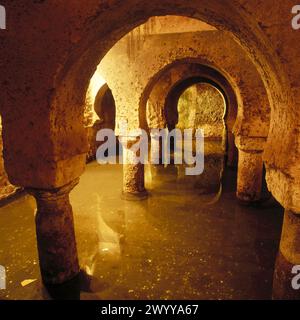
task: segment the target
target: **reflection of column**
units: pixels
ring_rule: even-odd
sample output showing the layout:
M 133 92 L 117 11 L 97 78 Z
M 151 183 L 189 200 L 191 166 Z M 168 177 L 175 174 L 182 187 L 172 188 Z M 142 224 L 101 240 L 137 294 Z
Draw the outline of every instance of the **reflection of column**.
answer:
M 254 202 L 260 200 L 261 197 L 262 183 L 263 166 L 262 151 L 245 151 L 239 150 L 238 172 L 237 187 L 237 198 L 244 202 Z
M 140 142 L 141 137 L 119 137 L 120 140 L 123 146 L 123 198 L 127 200 L 142 200 L 147 198 L 148 194 L 145 188 L 144 168 L 144 164 L 140 163 L 139 159 L 140 155 L 140 151 L 139 147 L 137 151 L 131 150 L 132 146 Z
M 274 275 L 273 290 L 273 299 L 295 299 L 300 300 L 300 268 L 294 266 L 300 266 L 300 215 L 286 209 L 284 219 L 279 252 L 276 263 Z
M 35 198 L 37 203 L 36 222 L 36 233 L 42 279 L 45 284 L 61 284 L 75 277 L 80 271 L 78 260 L 77 251 L 74 228 L 72 208 L 70 204 L 69 197 L 70 192 L 79 181 L 76 180 L 63 187 L 57 189 L 49 190 L 32 189 L 28 190 Z

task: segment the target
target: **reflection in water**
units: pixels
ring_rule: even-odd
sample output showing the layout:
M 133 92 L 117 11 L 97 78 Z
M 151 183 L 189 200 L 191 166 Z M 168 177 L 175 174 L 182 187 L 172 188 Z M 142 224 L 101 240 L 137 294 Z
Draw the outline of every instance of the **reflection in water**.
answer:
M 106 299 L 253 299 L 271 298 L 273 268 L 279 240 L 282 216 L 281 208 L 277 204 L 254 209 L 239 206 L 235 199 L 235 172 L 226 169 L 221 180 L 224 164 L 223 155 L 216 143 L 205 146 L 205 172 L 200 176 L 185 176 L 183 166 L 152 166 L 146 168 L 146 186 L 150 193 L 148 200 L 137 202 L 125 201 L 121 199 L 122 182 L 122 167 L 118 165 L 100 166 L 95 162 L 88 165 L 79 185 L 70 193 L 74 213 L 77 244 L 80 262 L 83 270 L 78 278 L 62 287 L 49 288 L 46 292 L 41 283 L 37 255 L 33 212 L 35 208 L 34 200 L 30 196 L 26 196 L 0 209 L 0 264 L 6 266 L 7 276 L 7 290 L 0 291 L 0 299 L 49 299 L 49 292 L 56 298 Z M 25 287 L 21 287 L 21 282 L 27 279 L 39 279 Z M 221 183 L 224 189 L 220 195 Z
M 121 257 L 121 248 L 120 244 L 124 236 L 124 226 L 125 220 L 123 214 L 119 214 L 119 228 L 117 227 L 115 231 L 111 225 L 110 227 L 103 217 L 103 212 L 102 208 L 105 207 L 105 199 L 97 193 L 93 193 L 91 198 L 94 206 L 95 213 L 97 213 L 95 217 L 96 227 L 96 237 L 95 241 L 97 242 L 87 256 L 86 261 L 83 261 L 86 273 L 91 276 L 97 274 L 97 268 L 101 268 L 101 262 L 106 259 L 115 260 L 117 263 Z
M 202 204 L 206 203 L 211 204 L 215 202 L 220 198 L 222 191 L 222 178 L 224 170 L 225 161 L 223 140 L 210 140 L 206 139 L 205 143 L 204 162 L 204 172 L 200 175 L 186 175 L 186 168 L 189 166 L 185 164 L 181 165 L 153 165 L 145 171 L 149 182 L 148 188 L 152 193 L 158 191 L 167 194 L 171 192 L 179 193 L 180 192 L 197 194 L 202 197 Z M 174 152 L 171 157 L 171 163 L 173 163 L 174 156 Z M 180 157 L 184 158 L 183 153 Z

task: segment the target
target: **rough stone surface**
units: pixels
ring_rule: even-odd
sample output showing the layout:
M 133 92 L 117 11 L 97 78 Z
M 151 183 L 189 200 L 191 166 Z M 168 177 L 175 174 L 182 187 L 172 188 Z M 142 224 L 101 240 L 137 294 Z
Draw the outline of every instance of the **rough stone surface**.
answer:
M 146 38 L 147 32 L 138 35 L 145 43 L 141 54 L 136 55 L 136 49 L 142 49 L 132 36 L 120 43 L 123 52 L 125 42 L 129 57 L 134 58 L 134 63 L 119 59 L 113 66 L 113 72 L 117 79 L 111 89 L 116 98 L 117 118 L 127 120 L 133 128 L 141 126 L 140 115 L 145 112 L 146 104 L 152 86 L 167 66 L 177 60 L 192 59 L 215 68 L 227 77 L 236 93 L 239 108 L 235 131 L 236 136 L 241 137 L 242 150 L 252 150 L 252 144 L 266 140 L 263 157 L 266 165 L 268 186 L 274 196 L 286 209 L 300 213 L 300 137 L 299 130 L 300 108 L 300 75 L 299 71 L 300 58 L 299 51 L 300 33 L 291 28 L 291 9 L 295 4 L 293 0 L 280 1 L 212 0 L 189 1 L 175 0 L 107 0 L 83 2 L 77 1 L 15 1 L 3 0 L 1 4 L 5 6 L 9 17 L 7 29 L 0 34 L 0 56 L 1 66 L 0 81 L 2 88 L 0 104 L 3 121 L 3 137 L 5 165 L 10 182 L 23 187 L 51 190 L 64 186 L 78 178 L 84 171 L 88 144 L 84 121 L 85 100 L 89 82 L 101 60 L 119 39 L 152 16 L 159 15 L 180 15 L 202 20 L 216 28 L 202 28 L 197 32 L 166 34 L 165 41 L 155 32 Z M 62 206 L 61 213 L 68 215 L 70 208 Z M 113 73 L 110 66 L 107 73 Z
M 69 199 L 69 193 L 79 181 L 75 181 L 57 190 L 37 190 L 29 189 L 28 191 L 33 194 L 36 199 L 37 205 L 37 210 L 35 219 L 36 223 L 36 230 L 38 249 L 42 277 L 45 284 L 55 285 L 63 283 L 74 278 L 80 271 L 77 253 L 72 208 Z
M 300 290 L 295 290 L 292 286 L 292 278 L 297 275 L 292 273 L 292 268 L 296 265 L 300 265 L 300 217 L 294 213 L 288 210 L 285 211 L 285 212 L 281 237 L 280 246 L 280 250 L 277 259 L 274 276 L 273 295 L 273 299 L 295 299 L 300 300 Z
M 87 153 L 87 143 L 85 131 L 82 127 L 85 95 L 88 82 L 100 61 L 116 41 L 132 29 L 154 15 L 183 15 L 201 20 L 233 35 L 237 41 L 250 57 L 262 78 L 269 98 L 272 111 L 272 121 L 264 158 L 271 176 L 281 170 L 286 184 L 300 185 L 299 166 L 299 141 L 298 126 L 300 110 L 297 106 L 300 99 L 298 67 L 300 60 L 296 43 L 299 43 L 300 34 L 291 28 L 291 9 L 294 4 L 292 0 L 275 3 L 271 0 L 263 1 L 218 1 L 220 0 L 185 2 L 181 0 L 153 1 L 128 0 L 124 1 L 112 0 L 92 1 L 86 5 L 79 2 L 61 3 L 22 1 L 14 2 L 3 0 L 2 2 L 10 16 L 7 32 L 1 32 L 1 48 L 0 53 L 2 63 L 1 81 L 4 90 L 1 98 L 4 132 L 4 154 L 9 177 L 12 182 L 19 185 L 51 187 L 65 184 L 82 173 L 86 157 L 77 155 Z M 270 189 L 279 201 L 284 202 L 281 184 L 269 177 L 268 182 Z M 293 197 L 285 204 L 300 210 L 299 198 L 294 199 L 295 203 L 289 203 Z M 23 133 L 15 144 L 14 134 L 16 128 Z M 73 166 L 72 172 L 64 174 L 65 166 Z M 48 28 L 55 19 L 55 27 Z M 286 152 L 290 157 L 282 157 Z
M 3 200 L 4 200 L 12 196 L 18 191 L 21 189 L 13 185 L 9 182 L 7 174 L 5 170 L 3 157 L 2 155 L 3 149 L 2 136 L 0 132 L 0 201 Z M 0 130 L 2 129 L 0 125 Z
M 224 99 L 218 90 L 209 84 L 203 84 L 205 83 L 195 85 L 187 89 L 181 96 L 178 102 L 178 106 L 179 120 L 176 126 L 181 129 L 192 128 L 196 129 L 203 128 L 205 137 L 212 138 L 222 139 L 224 135 L 224 117 L 226 108 Z
M 141 141 L 138 136 L 137 138 L 129 137 L 119 137 L 123 147 L 123 197 L 129 199 L 143 199 L 147 197 L 147 192 L 145 188 L 144 164 L 138 162 L 137 158 L 139 157 L 139 151 L 135 151 L 131 149 L 133 145 L 137 145 Z
M 235 128 L 235 134 L 243 136 L 266 137 L 268 132 L 270 111 L 269 104 L 264 86 L 259 74 L 250 60 L 236 43 L 227 33 L 219 31 L 203 31 L 199 32 L 148 36 L 143 39 L 143 49 L 137 52 L 133 62 L 127 54 L 127 42 L 126 37 L 112 48 L 99 65 L 98 72 L 105 77 L 116 98 L 117 122 L 121 119 L 126 119 L 131 127 L 138 127 L 142 125 L 140 118 L 145 112 L 145 102 L 158 78 L 175 62 L 186 61 L 208 65 L 218 70 L 227 77 L 233 88 L 237 97 L 239 105 L 239 110 Z M 117 65 L 118 73 L 114 62 L 118 57 L 122 57 L 123 63 Z M 127 81 L 117 81 L 119 76 Z M 131 111 L 128 115 L 127 109 Z
M 169 68 L 168 68 L 155 84 L 150 94 L 148 102 L 148 109 L 155 105 L 155 109 L 151 110 L 148 114 L 156 115 L 151 118 L 147 117 L 149 127 L 153 127 L 157 124 L 157 128 L 164 126 L 167 119 L 169 129 L 174 129 L 178 120 L 178 116 L 177 107 L 179 98 L 181 95 L 188 87 L 200 82 L 208 82 L 219 89 L 226 99 L 226 113 L 224 116 L 227 132 L 227 164 L 232 167 L 237 166 L 237 150 L 234 141 L 233 130 L 237 115 L 237 98 L 233 89 L 230 84 L 222 74 L 210 67 L 194 63 L 175 63 Z M 166 119 L 160 122 L 158 115 L 164 113 Z M 158 123 L 152 121 L 154 120 L 159 120 Z
M 239 150 L 238 172 L 237 185 L 237 198 L 244 202 L 254 202 L 260 200 L 261 195 L 263 167 L 262 152 L 252 151 L 253 152 Z
M 116 131 L 118 132 L 118 123 L 125 120 L 130 127 L 164 127 L 167 120 L 164 116 L 164 110 L 168 110 L 169 115 L 174 112 L 169 110 L 165 103 L 172 87 L 179 82 L 201 73 L 207 75 L 208 71 L 199 69 L 199 64 L 205 65 L 217 70 L 221 74 L 225 75 L 225 80 L 217 76 L 217 83 L 221 81 L 221 87 L 227 94 L 229 106 L 226 118 L 229 133 L 227 138 L 228 148 L 228 159 L 229 165 L 234 166 L 236 162 L 236 151 L 233 141 L 232 132 L 238 137 L 262 138 L 266 139 L 269 129 L 270 110 L 267 94 L 259 74 L 246 54 L 226 32 L 211 30 L 191 33 L 177 33 L 158 35 L 145 35 L 141 38 L 136 38 L 136 42 L 142 44 L 135 47 L 134 58 L 127 54 L 128 40 L 129 35 L 116 44 L 104 58 L 98 68 L 97 72 L 106 78 L 116 98 L 117 117 L 116 122 Z M 121 57 L 123 63 L 117 66 L 118 73 L 114 62 Z M 209 72 L 209 80 L 215 80 L 215 74 Z M 172 102 L 173 107 L 179 97 L 175 95 Z M 116 81 L 119 76 L 127 81 Z M 176 64 L 182 65 L 178 69 L 173 68 Z M 146 102 L 149 97 L 148 108 L 146 108 Z M 185 66 L 191 63 L 190 70 Z M 238 110 L 235 109 L 235 101 L 237 102 Z M 178 120 L 175 115 L 174 122 Z M 184 76 L 184 70 L 188 71 Z
M 289 262 L 295 265 L 300 265 L 300 217 L 294 213 L 290 211 L 286 210 L 283 224 L 283 228 L 281 238 L 280 251 Z

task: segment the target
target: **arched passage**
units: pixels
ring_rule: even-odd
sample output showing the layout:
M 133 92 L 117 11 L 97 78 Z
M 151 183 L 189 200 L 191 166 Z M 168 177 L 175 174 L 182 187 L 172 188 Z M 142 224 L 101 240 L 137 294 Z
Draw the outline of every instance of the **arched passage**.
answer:
M 103 123 L 105 128 L 112 129 L 116 128 L 115 127 L 115 122 L 116 110 L 114 98 L 111 91 L 106 83 L 98 92 L 94 102 L 94 110 L 98 117 L 101 123 Z
M 228 105 L 222 92 L 214 82 L 199 78 L 194 82 L 186 81 L 187 83 L 183 82 L 173 88 L 167 98 L 166 103 L 170 102 L 166 116 L 168 126 L 179 128 L 181 131 L 190 128 L 194 130 L 202 129 L 204 134 L 204 169 L 202 174 L 196 177 L 194 185 L 195 190 L 201 195 L 213 195 L 211 202 L 217 201 L 222 193 L 222 180 L 225 170 L 228 151 L 227 140 L 227 131 L 225 118 Z M 182 174 L 182 182 L 186 181 L 186 177 Z M 173 96 L 174 101 L 168 97 Z M 175 115 L 176 120 L 172 116 Z
M 176 2 L 171 4 L 166 1 L 162 3 L 156 1 L 149 3 L 141 1 L 137 3 L 124 2 L 120 7 L 113 9 L 114 15 L 110 17 L 108 24 L 103 25 L 105 18 L 105 11 L 97 10 L 98 6 L 94 4 L 73 11 L 71 5 L 67 14 L 60 6 L 54 7 L 50 5 L 41 7 L 41 12 L 47 19 L 47 11 L 51 8 L 57 17 L 64 16 L 64 23 L 61 27 L 60 40 L 51 42 L 51 47 L 47 46 L 48 52 L 56 52 L 55 61 L 49 65 L 47 75 L 48 81 L 39 83 L 48 83 L 52 82 L 51 74 L 55 76 L 55 91 L 51 93 L 51 99 L 40 99 L 39 105 L 47 110 L 43 123 L 48 123 L 47 118 L 50 110 L 54 113 L 64 106 L 76 106 L 76 108 L 68 108 L 69 112 L 75 112 L 69 119 L 82 118 L 82 108 L 87 84 L 99 61 L 113 44 L 123 35 L 134 27 L 146 21 L 150 16 L 172 14 L 183 15 L 202 20 L 221 29 L 231 32 L 250 56 L 264 79 L 274 112 L 273 121 L 278 121 L 278 125 L 272 124 L 270 140 L 281 132 L 281 119 L 283 112 L 292 126 L 295 122 L 295 117 L 290 116 L 295 108 L 291 109 L 291 114 L 284 113 L 284 109 L 291 108 L 293 94 L 289 94 L 289 83 L 286 75 L 288 70 L 293 70 L 288 63 L 283 67 L 273 46 L 280 44 L 274 38 L 272 34 L 267 34 L 259 28 L 254 18 L 259 19 L 256 14 L 251 17 L 251 12 L 255 12 L 255 5 L 247 5 L 247 10 L 237 4 L 221 3 L 217 1 L 204 1 L 200 3 L 190 3 L 183 6 Z M 53 155 L 62 152 L 65 158 L 78 158 L 78 149 L 86 153 L 86 143 L 83 137 L 83 131 L 74 123 L 66 126 L 66 121 L 61 118 L 52 136 L 56 142 L 54 147 L 44 149 L 49 161 L 55 161 Z M 7 145 L 6 158 L 16 160 L 17 149 L 11 147 L 9 142 L 10 120 L 14 116 L 3 111 L 5 132 L 8 140 Z M 38 185 L 47 187 L 47 183 L 43 182 L 42 175 L 37 175 L 38 170 L 34 170 L 34 178 L 30 184 L 30 178 L 22 183 L 21 172 L 17 178 L 15 169 L 8 170 L 16 184 L 25 185 L 35 185 L 34 181 L 39 177 Z M 76 32 L 66 32 L 62 31 L 73 27 L 73 23 L 67 24 L 68 19 L 72 19 L 74 12 L 80 12 L 80 19 L 75 19 L 79 26 L 89 16 L 93 16 L 89 24 L 82 28 L 76 28 Z M 68 136 L 74 140 L 72 132 L 77 126 L 78 140 L 82 142 L 80 149 L 78 144 L 69 149 L 68 154 L 63 152 L 67 139 L 62 137 Z M 33 31 L 35 27 L 33 22 L 30 28 L 25 31 L 29 33 L 24 37 L 24 31 L 19 33 L 20 39 L 30 39 L 30 34 L 36 36 L 36 43 L 44 41 L 44 35 L 39 37 Z M 22 12 L 16 9 L 11 19 L 17 25 L 22 26 Z M 65 38 L 71 36 L 73 40 L 69 42 L 70 47 L 73 43 L 77 44 L 75 50 L 70 50 L 65 46 L 59 46 Z M 275 161 L 276 153 L 270 142 L 266 160 Z M 50 170 L 48 174 L 57 178 L 52 180 L 52 185 L 63 185 L 63 180 L 58 178 L 54 171 Z M 49 97 L 50 87 L 44 86 L 41 97 Z M 49 169 L 37 161 L 33 167 L 48 170 Z M 32 105 L 37 105 L 31 102 L 29 96 L 28 101 L 18 104 L 24 111 L 23 104 Z M 23 165 L 19 164 L 22 172 L 30 172 L 24 161 Z M 282 143 L 282 150 L 286 148 L 298 150 L 287 143 Z M 5 62 L 10 55 L 4 49 L 2 52 Z M 36 10 L 31 10 L 31 20 L 35 21 Z M 36 63 L 36 69 L 40 68 L 44 70 L 44 63 Z M 278 167 L 283 168 L 286 161 L 277 161 Z M 130 15 L 124 14 L 123 8 L 130 8 Z M 56 39 L 56 34 L 48 34 L 48 39 Z M 7 68 L 2 74 L 9 75 L 11 71 Z M 27 136 L 29 141 L 35 141 L 37 138 Z M 28 126 L 25 118 L 21 126 Z M 9 67 L 13 61 L 11 58 L 10 62 L 4 64 Z M 23 160 L 27 152 L 23 148 Z M 287 18 L 279 16 L 277 17 L 283 21 Z M 9 102 L 9 97 L 6 105 L 10 111 Z M 290 162 L 285 168 L 294 166 Z M 82 172 L 82 166 L 75 166 Z M 49 100 L 54 107 L 49 108 Z M 276 197 L 281 197 L 278 189 Z M 76 176 L 75 171 L 69 178 Z M 72 52 L 69 54 L 59 54 L 64 52 Z M 26 54 L 26 46 L 22 52 Z M 70 90 L 74 93 L 69 95 Z M 41 49 L 45 48 L 41 44 Z M 45 126 L 44 130 L 50 126 Z
M 166 98 L 165 105 L 165 114 L 168 125 L 170 129 L 174 128 L 180 120 L 178 118 L 178 104 L 180 99 L 185 92 L 190 88 L 197 88 L 197 85 L 202 86 L 200 85 L 206 86 L 209 88 L 213 88 L 212 91 L 214 90 L 219 91 L 224 99 L 224 104 L 222 107 L 222 118 L 224 118 L 227 113 L 227 106 L 225 106 L 225 97 L 220 87 L 214 82 L 204 78 L 198 77 L 200 78 L 191 78 L 176 85 L 171 89 Z M 176 116 L 173 118 L 173 114 Z
M 151 123 L 151 120 L 146 120 L 145 106 L 144 101 L 148 100 L 151 103 L 157 105 L 159 104 L 158 108 L 165 108 L 166 106 L 167 100 L 170 95 L 172 90 L 176 91 L 177 85 L 180 89 L 180 86 L 188 86 L 194 83 L 203 81 L 210 82 L 222 92 L 228 104 L 228 112 L 226 112 L 226 116 L 232 132 L 236 120 L 238 109 L 238 99 L 240 104 L 240 108 L 243 109 L 242 101 L 239 90 L 235 91 L 230 83 L 224 75 L 211 66 L 203 65 L 195 60 L 183 60 L 176 61 L 160 72 L 157 81 L 149 83 L 149 87 L 146 87 L 145 94 L 140 110 L 140 121 L 143 127 L 152 127 L 157 124 Z M 161 114 L 158 110 L 156 114 Z M 162 123 L 157 123 L 163 125 L 163 120 Z
M 120 6 L 108 5 L 106 12 L 101 3 L 93 3 L 88 6 L 81 7 L 77 4 L 71 4 L 67 15 L 64 5 L 42 4 L 37 11 L 32 3 L 28 5 L 29 16 L 23 14 L 22 7 L 16 9 L 10 20 L 16 23 L 16 36 L 1 53 L 4 63 L 3 73 L 7 78 L 3 84 L 8 89 L 3 96 L 4 150 L 9 175 L 13 183 L 34 189 L 39 205 L 43 206 L 45 197 L 50 194 L 44 190 L 52 190 L 56 195 L 58 190 L 67 193 L 84 169 L 84 160 L 87 149 L 86 137 L 82 125 L 84 99 L 88 81 L 100 60 L 112 45 L 117 40 L 128 31 L 151 16 L 156 15 L 175 14 L 188 16 L 203 20 L 232 33 L 252 59 L 264 81 L 273 111 L 269 140 L 266 156 L 270 187 L 278 199 L 289 209 L 297 210 L 300 201 L 294 185 L 299 186 L 298 169 L 298 149 L 297 112 L 293 105 L 300 92 L 291 90 L 291 75 L 295 75 L 295 64 L 289 62 L 290 56 L 296 56 L 294 49 L 281 61 L 279 56 L 280 42 L 272 32 L 265 32 L 261 26 L 263 22 L 272 25 L 272 21 L 263 19 L 261 14 L 256 15 L 255 4 L 240 6 L 239 2 L 200 1 L 183 4 L 179 1 L 150 2 L 142 1 L 124 1 Z M 47 23 L 54 15 L 60 23 L 57 33 L 51 29 L 39 34 L 37 14 L 42 15 Z M 15 145 L 13 142 L 16 127 L 25 132 Z M 14 65 L 19 66 L 21 75 L 17 82 L 12 81 L 15 70 Z M 33 22 L 29 28 L 21 32 L 21 26 L 28 18 Z M 30 63 L 19 63 L 20 56 L 33 57 Z M 279 154 L 285 151 L 293 155 L 288 159 L 280 159 Z M 15 44 L 21 44 L 18 48 L 18 54 L 11 56 L 9 50 L 13 53 Z M 39 49 L 33 52 L 30 46 L 33 40 Z M 288 25 L 285 17 L 279 18 L 281 23 Z M 24 100 L 21 93 L 31 91 Z M 283 140 L 280 134 L 289 128 Z M 71 273 L 71 277 L 78 272 L 76 268 Z M 280 183 L 274 182 L 274 177 L 278 177 Z M 45 58 L 49 58 L 48 63 L 45 68 Z M 62 212 L 64 208 L 58 207 L 57 211 Z M 46 35 L 50 41 L 43 41 Z M 32 68 L 38 76 L 32 75 Z M 70 273 L 62 279 L 70 278 Z M 68 205 L 66 211 L 71 212 Z M 50 16 L 48 8 L 52 9 Z M 66 195 L 65 202 L 69 203 Z M 286 121 L 281 121 L 282 116 Z M 288 197 L 283 196 L 288 192 Z M 42 190 L 42 194 L 36 190 Z
M 173 115 L 177 114 L 173 112 L 172 107 L 175 107 L 179 97 L 184 90 L 195 83 L 203 81 L 210 83 L 221 91 L 226 101 L 227 107 L 225 118 L 227 128 L 228 158 L 228 165 L 233 166 L 237 165 L 237 150 L 234 141 L 233 131 L 237 115 L 238 104 L 235 92 L 225 77 L 220 73 L 214 69 L 208 66 L 197 64 L 194 62 L 179 61 L 174 63 L 171 67 L 164 71 L 155 84 L 149 96 L 149 102 L 153 109 L 151 114 L 165 114 L 168 118 L 168 113 Z M 157 119 L 157 115 L 152 119 L 146 120 L 146 115 L 142 107 L 140 115 L 141 123 L 147 123 L 143 126 L 154 127 L 164 127 L 165 123 L 165 119 Z M 174 128 L 174 125 L 168 128 Z
M 270 111 L 267 95 L 261 78 L 251 61 L 233 40 L 228 39 L 228 34 L 212 30 L 189 37 L 185 42 L 185 35 L 177 36 L 164 40 L 164 52 L 152 50 L 151 55 L 155 63 L 149 64 L 143 63 L 148 59 L 149 51 L 140 51 L 134 58 L 134 63 L 125 57 L 122 65 L 118 68 L 118 72 L 114 72 L 116 68 L 114 62 L 115 57 L 127 46 L 125 41 L 118 43 L 105 57 L 98 68 L 105 76 L 113 91 L 115 96 L 120 98 L 117 102 L 117 123 L 116 130 L 118 135 L 119 127 L 118 123 L 127 122 L 132 129 L 140 127 L 146 128 L 146 104 L 153 88 L 160 77 L 177 63 L 203 64 L 219 71 L 227 80 L 233 89 L 238 102 L 238 114 L 234 129 L 238 146 L 242 150 L 246 150 L 246 153 L 253 152 L 259 153 L 261 158 L 269 128 Z M 155 118 L 156 126 L 163 122 L 162 106 L 156 105 L 156 112 L 159 116 Z M 149 37 L 146 43 L 147 48 L 155 48 L 156 42 L 155 37 Z M 250 199 L 258 199 L 260 193 L 251 191 Z M 257 172 L 262 171 L 261 162 L 256 161 L 258 166 Z M 244 190 L 249 185 L 242 182 L 246 187 L 239 194 L 246 198 Z M 224 59 L 224 51 L 230 52 L 230 56 Z M 128 80 L 118 82 L 119 77 Z M 235 64 L 236 58 L 241 63 Z M 176 72 L 171 76 L 177 77 Z M 256 189 L 256 185 L 250 188 Z
M 89 146 L 89 151 L 87 157 L 87 161 L 95 160 L 96 156 L 96 152 L 98 148 L 103 142 L 97 141 L 96 137 L 99 130 L 106 129 L 115 130 L 116 113 L 116 109 L 115 102 L 112 92 L 106 83 L 101 86 L 97 93 L 93 88 L 99 86 L 99 79 L 92 79 L 88 90 L 86 99 L 85 118 L 85 124 L 87 131 Z

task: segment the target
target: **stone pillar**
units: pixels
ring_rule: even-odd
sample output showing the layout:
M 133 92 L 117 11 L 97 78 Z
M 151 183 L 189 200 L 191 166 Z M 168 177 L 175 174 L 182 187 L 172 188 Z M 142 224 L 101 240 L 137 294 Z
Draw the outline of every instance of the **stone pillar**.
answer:
M 130 137 L 123 137 L 118 137 L 123 147 L 123 188 L 122 197 L 127 200 L 143 200 L 148 197 L 148 193 L 145 188 L 144 166 L 145 165 L 139 162 L 140 150 L 134 151 L 130 149 L 133 145 L 139 144 L 140 140 L 140 136 Z
M 229 131 L 227 137 L 227 166 L 232 168 L 236 168 L 238 163 L 238 152 L 235 146 L 234 141 L 234 135 L 233 133 Z
M 36 223 L 36 230 L 38 251 L 42 278 L 45 285 L 54 285 L 63 283 L 74 278 L 80 271 L 78 260 L 77 250 L 75 237 L 72 208 L 69 199 L 69 193 L 79 181 L 78 179 L 60 188 L 51 190 L 31 189 L 27 190 L 35 197 L 37 204 L 37 210 L 35 219 Z
M 300 270 L 300 215 L 286 209 L 284 219 L 279 252 L 276 263 L 275 268 L 273 286 L 273 299 L 287 299 L 300 300 L 300 278 L 299 274 Z M 299 266 L 297 272 L 293 273 L 293 269 L 295 266 Z M 293 286 L 298 285 L 298 288 L 293 288 Z
M 247 203 L 257 202 L 261 198 L 262 182 L 263 166 L 262 151 L 247 151 L 239 150 L 238 170 L 237 187 L 237 198 L 241 201 Z
M 162 142 L 163 144 L 162 138 L 160 134 L 155 132 L 154 133 L 150 131 L 151 143 L 151 165 L 158 165 L 163 164 L 163 157 L 162 153 L 163 151 L 163 147 Z M 160 129 L 155 129 L 158 130 Z
M 236 145 L 239 151 L 238 167 L 237 190 L 236 194 L 238 199 L 243 203 L 249 204 L 257 202 L 261 199 L 262 184 L 263 172 L 263 152 L 266 140 L 266 138 L 262 137 L 251 137 L 237 136 L 235 140 Z

